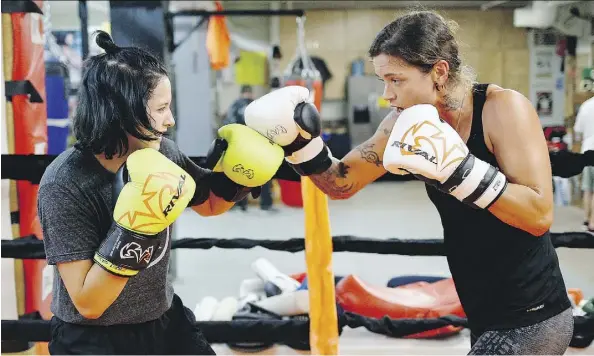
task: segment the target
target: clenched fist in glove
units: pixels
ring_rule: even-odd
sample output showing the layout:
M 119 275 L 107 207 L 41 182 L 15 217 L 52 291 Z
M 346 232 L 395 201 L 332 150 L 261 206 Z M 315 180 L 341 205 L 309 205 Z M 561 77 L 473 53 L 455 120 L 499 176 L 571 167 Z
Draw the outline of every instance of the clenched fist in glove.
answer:
M 319 113 L 315 106 L 309 101 L 310 93 L 307 88 L 299 86 L 287 86 L 267 94 L 252 102 L 245 108 L 244 115 L 246 125 L 260 133 L 283 148 L 286 161 L 301 175 L 306 176 L 321 173 L 327 170 L 332 165 L 331 154 L 321 137 L 321 121 Z
M 146 148 L 132 153 L 116 174 L 113 186 L 113 200 L 117 199 L 113 213 L 114 221 L 108 235 L 94 255 L 94 262 L 113 274 L 125 277 L 131 277 L 148 267 L 160 246 L 159 233 L 163 231 L 177 219 L 194 196 L 196 184 L 193 178 L 185 171 L 155 149 Z
M 238 124 L 231 124 L 221 127 L 218 131 L 218 137 L 213 143 L 207 157 L 207 167 L 212 169 L 213 173 L 209 176 L 211 192 L 229 202 L 236 202 L 242 200 L 251 192 L 253 196 L 257 196 L 254 192 L 267 182 L 272 179 L 282 163 L 284 155 L 282 148 L 254 130 L 246 126 Z
M 470 154 L 468 148 L 456 131 L 449 125 L 439 118 L 437 109 L 431 105 L 422 104 L 411 107 L 402 111 L 393 128 L 384 153 L 384 166 L 389 173 L 405 170 L 415 175 L 420 179 L 455 197 L 459 200 L 476 208 L 485 209 L 491 205 L 501 196 L 507 185 L 507 178 L 498 169 Z

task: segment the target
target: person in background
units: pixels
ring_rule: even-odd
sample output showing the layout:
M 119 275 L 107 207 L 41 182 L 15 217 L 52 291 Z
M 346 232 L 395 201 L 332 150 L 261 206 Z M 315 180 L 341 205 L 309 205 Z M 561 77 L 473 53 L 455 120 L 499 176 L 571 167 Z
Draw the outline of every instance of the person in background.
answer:
M 240 97 L 233 102 L 228 110 L 225 118 L 223 121 L 223 125 L 226 125 L 235 123 L 245 125 L 244 117 L 244 113 L 245 107 L 254 100 L 252 87 L 248 85 L 243 85 L 240 90 Z
M 66 64 L 69 70 L 71 85 L 76 89 L 79 85 L 82 73 L 82 53 L 80 53 L 80 49 L 76 48 L 74 34 L 70 31 L 65 33 L 58 33 L 56 37 L 56 41 L 60 48 L 61 52 L 61 61 Z
M 574 127 L 574 140 L 581 143 L 580 153 L 583 153 L 589 150 L 594 150 L 594 98 L 590 98 L 581 105 L 578 111 Z M 583 169 L 582 180 L 583 202 L 585 214 L 585 220 L 584 224 L 588 232 L 594 233 L 594 167 L 588 166 Z
M 222 124 L 225 125 L 237 123 L 236 124 L 245 125 L 244 112 L 246 107 L 254 100 L 252 87 L 249 85 L 243 85 L 240 90 L 240 97 L 233 102 L 227 112 Z M 278 211 L 273 207 L 272 190 L 272 180 L 261 186 L 260 205 L 261 210 L 273 212 Z M 236 203 L 235 206 L 239 207 L 242 211 L 246 211 L 248 203 L 248 197 Z

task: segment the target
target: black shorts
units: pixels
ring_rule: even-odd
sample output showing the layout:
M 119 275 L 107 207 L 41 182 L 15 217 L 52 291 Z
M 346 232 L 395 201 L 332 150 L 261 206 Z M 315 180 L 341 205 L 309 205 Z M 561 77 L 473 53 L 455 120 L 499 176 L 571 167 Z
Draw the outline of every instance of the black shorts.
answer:
M 525 327 L 502 330 L 491 330 L 478 334 L 472 332 L 471 337 L 471 346 L 470 355 L 522 355 L 526 354 L 533 355 L 563 355 L 566 351 L 573 337 L 574 322 L 572 309 L 570 308 L 561 313 L 541 322 Z
M 195 319 L 192 311 L 185 307 L 179 297 L 175 295 L 170 309 L 158 319 L 140 324 L 105 326 L 90 326 L 67 323 L 55 317 L 51 321 L 51 327 L 52 339 L 49 344 L 49 351 L 51 355 L 78 354 L 109 355 L 123 354 L 127 355 L 134 354 L 148 355 L 153 354 L 173 354 L 214 355 L 215 353 L 199 330 L 194 325 Z

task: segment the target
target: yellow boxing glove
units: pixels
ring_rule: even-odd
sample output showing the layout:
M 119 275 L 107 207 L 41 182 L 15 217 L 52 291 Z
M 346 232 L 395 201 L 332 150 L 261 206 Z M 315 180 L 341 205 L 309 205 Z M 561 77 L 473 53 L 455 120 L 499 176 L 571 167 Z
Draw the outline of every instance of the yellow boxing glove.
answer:
M 136 151 L 129 155 L 125 165 L 130 179 L 123 187 L 117 199 L 113 214 L 115 222 L 128 230 L 149 235 L 154 235 L 164 230 L 175 221 L 184 210 L 193 196 L 196 188 L 196 183 L 190 175 L 155 149 L 146 148 Z
M 246 126 L 238 124 L 230 124 L 220 128 L 217 133 L 221 139 L 227 142 L 227 147 L 218 163 L 213 170 L 216 172 L 224 172 L 226 176 L 236 183 L 243 186 L 250 187 L 257 187 L 263 185 L 271 179 L 278 170 L 284 159 L 284 152 L 282 148 L 254 130 Z
M 193 178 L 185 171 L 156 150 L 149 148 L 136 151 L 129 155 L 126 162 L 117 173 L 113 185 L 113 199 L 117 199 L 114 209 L 113 216 L 114 222 L 105 239 L 95 254 L 94 261 L 108 271 L 119 276 L 132 276 L 148 266 L 161 244 L 157 234 L 165 229 L 175 221 L 187 206 L 194 195 L 196 184 Z
M 254 130 L 246 126 L 238 124 L 230 124 L 222 127 L 218 130 L 219 138 L 215 140 L 207 157 L 207 166 L 213 170 L 212 183 L 212 191 L 216 195 L 233 202 L 243 199 L 252 188 L 260 187 L 273 178 L 284 160 L 284 152 L 282 148 Z

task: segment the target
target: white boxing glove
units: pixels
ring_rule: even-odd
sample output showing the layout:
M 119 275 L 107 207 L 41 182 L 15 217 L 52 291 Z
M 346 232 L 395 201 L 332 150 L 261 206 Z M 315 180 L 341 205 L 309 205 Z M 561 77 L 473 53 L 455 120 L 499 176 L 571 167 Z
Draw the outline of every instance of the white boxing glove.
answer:
M 305 176 L 325 172 L 332 164 L 330 151 L 321 138 L 321 120 L 317 108 L 311 103 L 309 90 L 301 86 L 288 86 L 273 91 L 251 102 L 244 111 L 244 118 L 247 126 L 257 131 L 284 149 L 286 161 L 301 175 Z
M 432 105 L 422 104 L 408 108 L 402 111 L 395 123 L 385 149 L 383 163 L 386 170 L 390 172 L 405 170 L 415 175 L 420 179 L 455 197 L 459 200 L 476 208 L 485 209 L 491 205 L 501 196 L 507 185 L 507 180 L 504 174 L 490 164 L 479 159 L 470 153 L 466 145 L 456 131 L 441 119 L 436 108 Z

